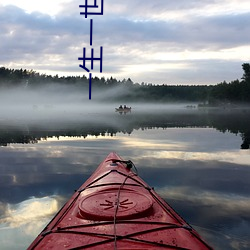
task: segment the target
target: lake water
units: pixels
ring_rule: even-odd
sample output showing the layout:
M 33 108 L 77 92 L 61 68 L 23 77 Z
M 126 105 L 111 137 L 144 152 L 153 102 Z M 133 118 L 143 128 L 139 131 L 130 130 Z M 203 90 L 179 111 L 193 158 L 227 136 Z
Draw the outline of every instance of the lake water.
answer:
M 201 110 L 194 108 L 187 109 L 184 105 L 174 106 L 161 106 L 149 107 L 134 105 L 131 113 L 123 114 L 113 112 L 114 107 L 101 111 L 97 108 L 90 112 L 71 109 L 58 109 L 48 106 L 41 107 L 34 106 L 16 113 L 6 112 L 0 119 L 0 237 L 1 249 L 25 249 L 78 187 L 87 179 L 105 157 L 112 151 L 117 152 L 122 158 L 132 160 L 136 166 L 141 177 L 151 186 L 211 244 L 216 249 L 250 249 L 250 152 L 249 148 L 250 136 L 250 111 L 237 109 Z

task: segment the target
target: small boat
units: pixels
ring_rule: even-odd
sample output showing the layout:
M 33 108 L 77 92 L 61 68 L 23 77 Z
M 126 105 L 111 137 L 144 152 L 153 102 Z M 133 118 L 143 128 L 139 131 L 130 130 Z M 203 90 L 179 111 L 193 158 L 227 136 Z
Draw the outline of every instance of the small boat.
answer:
M 212 249 L 190 225 L 167 203 L 145 182 L 138 176 L 137 171 L 134 165 L 131 161 L 125 161 L 115 153 L 110 153 L 86 182 L 76 191 L 72 197 L 63 207 L 32 243 L 28 249 L 102 249 L 142 250 L 171 249 L 186 249 L 199 250 Z
M 120 106 L 119 108 L 115 108 L 116 112 L 121 112 L 122 114 L 122 112 L 126 113 L 131 112 L 132 107 L 131 109 L 131 107 L 127 107 L 123 108 L 124 107 L 121 108 Z

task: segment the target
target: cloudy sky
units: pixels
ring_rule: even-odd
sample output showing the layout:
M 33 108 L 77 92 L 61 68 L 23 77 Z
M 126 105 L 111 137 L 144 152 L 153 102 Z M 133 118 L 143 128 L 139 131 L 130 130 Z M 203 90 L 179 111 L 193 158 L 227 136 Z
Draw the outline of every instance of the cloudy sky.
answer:
M 79 5 L 84 4 L 86 0 L 45 0 L 41 1 L 27 0 L 0 0 L 0 67 L 31 69 L 41 73 L 63 76 L 88 74 L 80 67 L 78 57 L 82 56 L 82 51 L 85 46 L 88 56 L 92 47 L 95 52 L 95 56 L 99 56 L 100 46 L 103 46 L 103 73 L 99 73 L 99 62 L 95 61 L 93 75 L 100 77 L 115 77 L 121 80 L 129 77 L 135 82 L 144 82 L 156 84 L 215 84 L 225 80 L 229 81 L 242 78 L 242 63 L 250 61 L 250 0 L 244 0 L 227 0 L 133 0 L 104 0 L 104 15 L 94 15 L 87 18 L 80 14 Z M 93 18 L 93 46 L 89 45 L 90 33 L 90 18 Z

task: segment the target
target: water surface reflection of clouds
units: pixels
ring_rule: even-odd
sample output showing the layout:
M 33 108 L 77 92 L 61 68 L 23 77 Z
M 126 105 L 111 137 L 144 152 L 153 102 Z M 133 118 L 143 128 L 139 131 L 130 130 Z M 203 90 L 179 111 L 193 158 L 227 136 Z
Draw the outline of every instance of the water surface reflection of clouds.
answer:
M 61 204 L 57 201 L 61 198 L 50 196 L 52 197 L 34 198 L 34 197 L 24 201 L 17 204 L 5 204 L 4 215 L 0 217 L 0 240 L 4 249 L 21 249 L 26 245 L 29 245 L 30 239 L 36 237 L 37 233 L 37 230 L 42 230 L 47 223 L 48 219 L 52 217 L 60 208 Z M 13 240 L 13 236 L 15 237 Z
M 110 151 L 116 151 L 125 159 L 131 159 L 137 167 L 140 176 L 150 185 L 155 187 L 156 191 L 174 207 L 187 221 L 196 226 L 203 235 L 219 249 L 249 249 L 250 209 L 249 188 L 250 170 L 249 166 L 250 158 L 249 151 L 242 151 L 237 149 L 241 141 L 241 137 L 227 132 L 223 133 L 211 128 L 172 128 L 160 129 L 137 129 L 130 135 L 118 132 L 115 136 L 108 136 L 66 137 L 52 138 L 28 145 L 12 144 L 8 147 L 1 148 L 0 154 L 1 158 L 0 166 L 1 176 L 0 210 L 1 240 L 4 249 L 21 249 L 26 247 L 41 230 L 44 225 L 50 220 L 54 213 L 89 176 Z M 15 244 L 9 241 L 16 234 Z
M 116 136 L 108 138 L 104 137 L 89 136 L 84 139 L 80 137 L 72 139 L 71 137 L 50 138 L 45 142 L 64 144 L 66 148 L 68 144 L 75 147 L 82 147 L 82 140 L 87 144 L 86 149 L 90 146 L 108 149 L 107 152 L 111 151 L 116 149 L 116 144 L 125 149 L 128 148 L 133 148 L 133 151 L 129 151 L 129 157 L 133 156 L 137 157 L 134 150 L 143 150 L 143 151 L 138 158 L 147 157 L 146 151 L 149 157 L 153 157 L 161 159 L 165 158 L 170 159 L 200 160 L 202 161 L 211 160 L 222 161 L 241 164 L 249 166 L 250 159 L 248 151 L 236 150 L 234 144 L 241 144 L 241 138 L 238 136 L 230 134 L 229 132 L 223 133 L 211 128 L 187 128 L 183 129 L 177 128 L 169 128 L 165 129 L 161 129 L 133 130 L 133 136 L 122 135 L 121 133 Z M 65 150 L 49 151 L 49 154 L 65 154 Z M 79 157 L 78 153 L 76 153 L 75 158 Z M 78 162 L 82 165 L 83 159 Z

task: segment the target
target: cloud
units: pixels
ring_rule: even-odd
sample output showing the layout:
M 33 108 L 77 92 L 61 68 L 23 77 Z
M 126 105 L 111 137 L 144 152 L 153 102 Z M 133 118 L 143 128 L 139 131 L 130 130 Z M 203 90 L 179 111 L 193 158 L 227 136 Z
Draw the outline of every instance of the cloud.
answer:
M 240 65 L 250 57 L 246 55 L 242 58 L 241 47 L 249 48 L 250 30 L 249 31 L 250 14 L 247 10 L 248 2 L 244 0 L 240 6 L 233 0 L 227 1 L 223 0 L 217 1 L 166 1 L 160 0 L 140 2 L 131 0 L 125 1 L 106 0 L 104 4 L 104 16 L 93 16 L 94 23 L 93 46 L 97 51 L 101 45 L 104 49 L 103 76 L 113 76 L 120 79 L 130 77 L 137 82 L 170 83 L 217 83 L 224 80 L 233 80 L 241 77 Z M 28 12 L 19 7 L 12 5 L 0 6 L 0 37 L 1 41 L 0 48 L 1 57 L 0 62 L 3 66 L 18 68 L 28 68 L 43 72 L 64 75 L 80 75 L 86 73 L 79 67 L 77 58 L 81 56 L 83 47 L 89 48 L 89 20 L 80 15 L 79 1 L 68 1 L 62 7 L 60 12 L 53 16 L 38 11 Z M 228 48 L 235 51 L 233 59 L 228 56 Z M 222 63 L 224 67 L 217 67 Z M 200 74 L 203 70 L 205 74 Z

